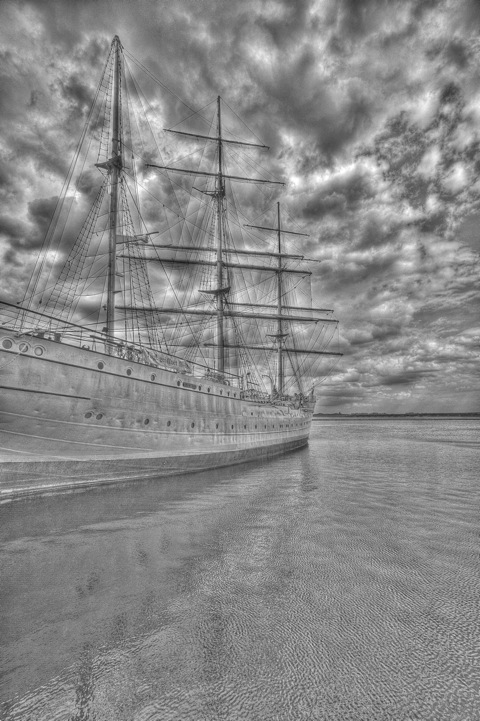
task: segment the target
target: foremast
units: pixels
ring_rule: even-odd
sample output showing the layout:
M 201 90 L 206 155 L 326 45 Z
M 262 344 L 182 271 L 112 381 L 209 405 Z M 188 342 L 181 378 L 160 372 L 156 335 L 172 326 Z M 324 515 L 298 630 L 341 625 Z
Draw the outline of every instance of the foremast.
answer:
M 108 259 L 107 288 L 106 317 L 106 333 L 109 338 L 114 337 L 115 321 L 116 266 L 116 254 L 117 238 L 119 186 L 121 170 L 123 166 L 122 153 L 122 145 L 120 136 L 121 128 L 121 105 L 120 101 L 121 79 L 121 62 L 120 58 L 121 44 L 118 36 L 115 36 L 112 42 L 112 50 L 114 54 L 113 79 L 112 126 L 111 157 L 108 163 L 110 175 L 110 206 L 109 210 L 110 218 Z M 107 352 L 111 353 L 111 346 L 107 343 Z

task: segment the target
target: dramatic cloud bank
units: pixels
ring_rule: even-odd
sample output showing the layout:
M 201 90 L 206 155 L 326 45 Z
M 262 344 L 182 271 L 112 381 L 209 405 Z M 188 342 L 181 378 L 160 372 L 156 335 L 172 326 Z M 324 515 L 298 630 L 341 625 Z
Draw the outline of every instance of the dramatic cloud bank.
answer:
M 480 339 L 479 277 L 480 163 L 480 6 L 476 0 L 249 0 L 236 3 L 225 0 L 162 0 L 60 2 L 49 0 L 4 2 L 0 5 L 0 194 L 0 294 L 17 301 L 22 295 L 51 216 L 113 35 L 118 33 L 124 46 L 180 97 L 199 108 L 220 95 L 272 149 L 272 168 L 289 180 L 281 202 L 309 236 L 304 247 L 320 261 L 315 281 L 318 305 L 335 308 L 340 322 L 340 349 L 345 354 L 328 379 L 319 386 L 320 410 L 331 412 L 480 411 L 479 345 Z M 163 101 L 162 113 L 173 126 L 186 112 L 173 95 Z

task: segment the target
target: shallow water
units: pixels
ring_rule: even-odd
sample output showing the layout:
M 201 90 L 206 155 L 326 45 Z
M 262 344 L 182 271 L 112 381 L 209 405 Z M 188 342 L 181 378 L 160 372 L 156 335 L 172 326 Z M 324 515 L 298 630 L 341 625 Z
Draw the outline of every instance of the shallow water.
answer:
M 479 478 L 480 424 L 479 420 L 373 420 L 316 421 L 309 448 L 269 462 L 175 478 L 17 502 L 0 507 L 2 642 L 0 666 L 0 717 L 6 720 L 112 721 L 157 719 L 182 721 L 327 719 L 342 721 L 423 719 L 461 721 L 480 719 L 480 489 Z

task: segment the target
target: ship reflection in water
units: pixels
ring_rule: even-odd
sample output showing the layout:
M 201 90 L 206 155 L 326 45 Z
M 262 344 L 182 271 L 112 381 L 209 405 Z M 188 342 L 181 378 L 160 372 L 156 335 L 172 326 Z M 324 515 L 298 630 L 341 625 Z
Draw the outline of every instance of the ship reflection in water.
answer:
M 3 628 L 2 633 L 0 716 L 7 721 L 20 720 L 235 719 L 433 719 L 478 719 L 480 671 L 479 534 L 480 491 L 478 482 L 479 420 L 320 421 L 314 425 L 310 447 L 264 464 L 252 464 L 219 471 L 16 502 L 1 507 Z

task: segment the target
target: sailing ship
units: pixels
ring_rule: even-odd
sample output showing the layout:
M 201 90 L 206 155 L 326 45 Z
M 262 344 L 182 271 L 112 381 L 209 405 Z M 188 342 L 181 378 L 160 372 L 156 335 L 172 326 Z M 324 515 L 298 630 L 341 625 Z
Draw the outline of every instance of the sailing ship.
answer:
M 297 246 L 303 233 L 283 225 L 280 201 L 270 202 L 274 220 L 246 222 L 238 201 L 255 208 L 262 193 L 271 200 L 283 184 L 258 167 L 254 156 L 268 148 L 251 133 L 244 138 L 224 124 L 226 104 L 218 97 L 212 104 L 212 113 L 189 111 L 187 122 L 163 133 L 183 149 L 184 160 L 163 158 L 168 151 L 152 130 L 152 109 L 134 81 L 127 81 L 127 69 L 136 61 L 114 37 L 87 120 L 41 252 L 22 302 L 0 301 L 0 491 L 7 495 L 125 480 L 159 477 L 272 457 L 307 445 L 315 401 L 315 385 L 341 354 L 327 349 L 338 330 L 332 310 L 312 306 L 312 263 Z M 135 145 L 133 127 L 154 140 Z M 92 162 L 92 138 L 99 144 Z

